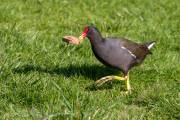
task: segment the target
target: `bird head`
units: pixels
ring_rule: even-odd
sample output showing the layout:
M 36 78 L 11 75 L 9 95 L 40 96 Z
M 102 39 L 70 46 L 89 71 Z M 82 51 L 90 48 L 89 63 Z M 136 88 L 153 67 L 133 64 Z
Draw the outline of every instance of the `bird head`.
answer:
M 83 31 L 81 35 L 80 37 L 79 35 L 79 39 L 81 43 L 82 42 L 88 34 L 89 30 L 89 26 L 86 26 Z
M 101 39 L 102 38 L 101 34 L 97 28 L 93 26 L 86 26 L 83 31 L 80 37 L 79 36 L 80 44 L 87 36 L 88 40 L 89 38 L 91 42 L 92 39 Z

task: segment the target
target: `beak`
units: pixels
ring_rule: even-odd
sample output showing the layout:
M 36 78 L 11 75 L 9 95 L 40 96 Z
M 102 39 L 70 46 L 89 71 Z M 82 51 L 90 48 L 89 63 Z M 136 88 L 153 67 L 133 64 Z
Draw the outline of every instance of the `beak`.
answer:
M 87 35 L 83 33 L 81 36 L 79 36 L 80 43 L 82 43 L 86 36 Z

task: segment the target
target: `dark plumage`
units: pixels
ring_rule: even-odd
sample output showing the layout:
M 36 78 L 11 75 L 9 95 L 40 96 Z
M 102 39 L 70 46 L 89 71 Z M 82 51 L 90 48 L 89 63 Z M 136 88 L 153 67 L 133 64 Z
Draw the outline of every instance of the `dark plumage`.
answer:
M 98 29 L 92 26 L 87 26 L 89 27 L 86 27 L 80 39 L 87 37 L 90 41 L 93 52 L 97 59 L 105 65 L 118 69 L 119 69 L 124 72 L 124 76 L 126 76 L 128 75 L 128 71 L 134 66 L 139 64 L 144 60 L 147 55 L 151 53 L 150 50 L 154 44 L 154 42 L 150 42 L 143 44 L 139 44 L 129 40 L 122 38 L 115 38 L 111 37 L 105 38 L 102 37 L 101 34 Z M 107 78 L 103 77 L 105 78 L 100 79 L 100 81 L 102 81 Z

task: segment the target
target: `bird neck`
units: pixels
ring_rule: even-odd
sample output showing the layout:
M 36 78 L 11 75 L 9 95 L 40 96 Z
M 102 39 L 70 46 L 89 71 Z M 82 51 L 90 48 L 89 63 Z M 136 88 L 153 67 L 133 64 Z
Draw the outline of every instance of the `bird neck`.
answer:
M 87 36 L 90 41 L 92 45 L 100 43 L 103 41 L 103 37 L 101 35 L 99 31 L 92 31 L 91 34 L 87 35 Z

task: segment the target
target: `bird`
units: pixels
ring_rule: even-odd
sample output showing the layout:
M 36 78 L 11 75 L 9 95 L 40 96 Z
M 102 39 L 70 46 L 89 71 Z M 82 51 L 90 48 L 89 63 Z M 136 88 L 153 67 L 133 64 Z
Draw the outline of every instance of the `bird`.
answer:
M 103 77 L 95 81 L 95 83 L 99 86 L 109 81 L 117 80 L 121 81 L 125 81 L 126 89 L 125 88 L 125 93 L 131 93 L 132 88 L 131 87 L 130 85 L 129 74 L 130 69 L 142 63 L 146 57 L 147 55 L 152 54 L 151 49 L 155 45 L 155 41 L 152 41 L 144 43 L 137 43 L 133 41 L 124 38 L 112 37 L 108 37 L 104 38 L 101 34 L 99 30 L 94 26 L 86 26 L 83 31 L 81 35 L 79 36 L 80 44 L 86 37 L 89 39 L 91 46 L 93 52 L 95 56 L 100 62 L 109 67 L 122 71 L 123 75 L 124 76 L 120 76 L 112 75 Z

